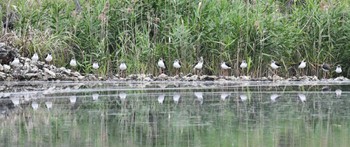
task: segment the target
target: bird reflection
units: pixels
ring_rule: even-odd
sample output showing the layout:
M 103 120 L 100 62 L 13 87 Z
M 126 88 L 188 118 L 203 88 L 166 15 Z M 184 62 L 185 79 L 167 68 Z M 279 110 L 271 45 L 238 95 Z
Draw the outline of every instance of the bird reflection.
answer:
M 273 102 L 277 101 L 275 100 L 280 96 L 276 94 L 272 94 L 270 97 L 271 101 Z
M 18 106 L 20 103 L 20 98 L 18 97 L 11 97 L 11 100 L 14 105 L 14 106 Z
M 303 94 L 298 94 L 298 96 L 301 102 L 305 102 L 306 100 L 306 96 Z
M 47 109 L 51 109 L 53 104 L 51 101 L 47 101 L 46 103 L 45 101 L 45 104 L 47 108 Z
M 33 103 L 32 101 L 32 105 L 30 106 L 32 106 L 33 110 L 37 110 L 39 108 L 39 104 L 38 103 L 34 101 Z
M 223 101 L 225 101 L 227 97 L 231 96 L 229 95 L 231 94 L 227 92 L 223 92 L 222 94 L 221 92 L 220 99 Z
M 247 95 L 243 94 L 241 94 L 240 97 L 241 101 L 243 101 L 243 102 L 247 100 L 248 99 Z
M 332 89 L 328 86 L 323 86 L 321 89 L 323 92 L 330 91 Z
M 75 104 L 76 102 L 77 97 L 74 95 L 72 96 L 70 96 L 69 99 L 71 104 Z
M 177 93 L 173 95 L 173 100 L 175 104 L 176 102 L 176 105 L 179 101 L 181 96 L 179 96 L 181 95 Z
M 203 93 L 201 92 L 194 92 L 194 94 L 199 102 L 201 103 L 199 104 L 203 104 Z
M 93 101 L 97 101 L 99 98 L 99 94 L 97 93 L 95 93 L 92 95 Z
M 337 97 L 341 97 L 342 91 L 341 89 L 337 89 L 335 90 L 336 96 Z
M 165 96 L 166 95 L 162 94 L 158 96 L 158 102 L 161 104 L 163 104 L 165 97 Z
M 121 100 L 121 101 L 125 101 L 126 99 L 127 94 L 124 92 L 119 93 L 118 95 Z
M 168 85 L 167 83 L 159 83 L 158 85 L 161 89 L 165 89 Z

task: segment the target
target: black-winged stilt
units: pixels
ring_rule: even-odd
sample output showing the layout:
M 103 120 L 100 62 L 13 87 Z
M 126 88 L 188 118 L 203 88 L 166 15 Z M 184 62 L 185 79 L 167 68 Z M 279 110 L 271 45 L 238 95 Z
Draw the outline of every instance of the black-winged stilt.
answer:
M 45 60 L 49 65 L 53 59 L 52 54 L 50 53 L 48 53 L 45 59 Z
M 166 68 L 166 66 L 164 62 L 163 58 L 161 58 L 159 59 L 157 64 L 160 69 L 160 74 L 164 73 L 164 71 Z
M 321 67 L 324 72 L 324 75 L 323 76 L 325 80 L 327 76 L 327 72 L 328 73 L 330 69 L 330 65 L 325 63 L 324 62 L 321 66 Z
M 302 76 L 303 72 L 303 70 L 306 66 L 306 64 L 305 60 L 303 60 L 299 63 L 298 67 L 300 74 L 298 75 Z
M 123 60 L 119 66 L 119 69 L 121 77 L 125 78 L 126 76 L 126 72 L 127 66 L 125 62 Z
M 179 71 L 181 67 L 181 61 L 180 63 L 179 59 L 175 59 L 173 65 L 173 66 L 176 70 L 176 75 L 180 74 L 179 73 Z
M 275 61 L 273 60 L 272 60 L 270 65 L 273 70 L 274 70 L 274 74 L 276 74 L 276 70 L 280 67 L 281 67 L 281 65 Z
M 340 65 L 337 65 L 335 72 L 338 74 L 342 73 L 342 69 Z
M 221 74 L 224 76 L 226 76 L 227 71 L 232 68 L 230 67 L 231 66 L 226 63 L 227 62 L 222 61 L 220 66 L 221 68 Z
M 194 67 L 195 73 L 196 74 L 198 75 L 198 70 L 199 72 L 199 76 L 202 72 L 203 64 L 204 60 L 203 62 L 203 57 L 201 56 L 197 63 L 196 63 Z
M 241 68 L 243 75 L 244 73 L 244 69 L 247 68 L 248 64 L 247 64 L 246 60 L 242 60 L 241 65 L 240 63 L 240 68 Z
M 37 62 L 39 59 L 39 57 L 37 53 L 34 53 L 32 57 L 31 58 L 31 59 L 33 62 Z

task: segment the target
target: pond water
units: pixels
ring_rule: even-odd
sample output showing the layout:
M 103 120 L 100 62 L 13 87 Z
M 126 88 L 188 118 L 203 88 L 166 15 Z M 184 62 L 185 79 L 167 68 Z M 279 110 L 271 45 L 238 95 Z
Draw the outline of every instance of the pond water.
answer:
M 0 87 L 0 146 L 238 146 L 336 146 L 350 146 L 350 100 L 349 96 L 350 82 L 324 82 L 174 82 L 88 82 L 84 83 L 64 82 L 22 82 L 2 83 Z

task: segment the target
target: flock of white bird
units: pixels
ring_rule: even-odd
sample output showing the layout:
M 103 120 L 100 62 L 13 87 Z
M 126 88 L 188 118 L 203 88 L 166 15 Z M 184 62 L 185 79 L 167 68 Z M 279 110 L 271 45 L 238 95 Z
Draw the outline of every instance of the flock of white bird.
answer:
M 199 102 L 199 104 L 203 104 L 204 100 L 204 93 L 202 92 L 194 92 L 195 100 Z M 231 92 L 220 92 L 220 97 L 219 97 L 221 101 L 225 101 L 231 96 Z M 178 104 L 182 95 L 179 93 L 174 93 L 173 95 L 168 95 L 173 97 L 172 98 L 172 99 L 175 104 Z M 163 104 L 167 95 L 163 93 L 162 93 L 158 95 L 157 100 L 159 104 Z M 10 99 L 14 105 L 15 106 L 19 106 L 22 100 L 18 97 L 11 97 Z M 278 98 L 279 98 L 283 95 L 280 94 L 272 93 L 270 97 L 271 102 L 276 102 Z M 126 101 L 127 97 L 127 93 L 123 92 L 119 92 L 118 96 L 122 102 Z M 302 93 L 298 93 L 297 96 L 302 103 L 303 101 L 303 103 L 307 101 L 307 99 L 306 95 Z M 246 94 L 242 93 L 243 94 L 239 94 L 240 101 L 244 102 L 248 100 L 249 98 L 250 97 Z M 77 100 L 77 96 L 73 95 L 69 97 L 69 102 L 73 105 L 75 104 Z M 53 102 L 51 101 L 46 101 L 45 104 L 46 108 L 50 110 L 53 106 Z M 98 101 L 100 95 L 97 93 L 93 93 L 92 96 L 92 100 L 94 101 Z M 342 90 L 338 89 L 335 90 L 335 95 L 338 99 L 342 94 Z M 39 104 L 33 100 L 32 104 L 32 108 L 35 110 L 39 108 Z
M 203 57 L 200 57 L 198 61 L 193 67 L 195 74 L 201 74 L 204 62 Z M 126 73 L 127 67 L 126 63 L 124 62 L 125 61 L 121 62 L 119 66 L 119 70 L 121 74 L 121 77 L 126 77 Z M 163 58 L 160 58 L 157 63 L 157 65 L 160 69 L 160 73 L 164 73 L 164 70 L 167 68 Z M 178 75 L 181 67 L 181 63 L 179 59 L 175 59 L 173 63 L 173 68 L 177 69 L 176 70 L 176 75 Z M 225 62 L 221 62 L 220 67 L 222 71 L 221 72 L 231 69 L 231 66 Z M 272 60 L 270 67 L 275 71 L 282 66 L 278 63 L 276 61 Z M 325 76 L 326 76 L 327 72 L 331 70 L 330 65 L 328 64 L 323 63 L 321 66 L 323 71 L 326 73 Z M 76 68 L 77 64 L 76 58 L 72 58 L 69 64 L 72 68 Z M 49 64 L 52 62 L 53 58 L 50 52 L 45 58 L 45 61 Z M 243 60 L 242 61 L 239 67 L 243 70 L 248 67 L 247 61 Z M 20 63 L 19 59 L 16 56 L 13 61 L 9 65 L 16 66 L 20 64 Z M 305 68 L 307 63 L 303 60 L 299 63 L 298 67 L 299 69 L 303 69 Z M 34 53 L 32 57 L 32 61 L 35 62 L 39 61 L 39 57 L 37 53 Z M 92 64 L 92 68 L 96 70 L 100 67 L 99 66 L 98 62 L 94 61 Z M 339 74 L 342 73 L 342 69 L 340 65 L 338 65 L 335 70 L 335 72 Z

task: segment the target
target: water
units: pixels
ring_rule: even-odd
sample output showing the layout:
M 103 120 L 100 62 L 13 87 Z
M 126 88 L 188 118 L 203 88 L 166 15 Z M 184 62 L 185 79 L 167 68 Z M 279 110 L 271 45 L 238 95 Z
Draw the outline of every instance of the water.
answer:
M 349 96 L 350 82 L 310 82 L 306 83 L 292 82 L 189 82 L 185 83 L 169 82 L 148 83 L 128 82 L 121 83 L 105 82 L 101 83 L 97 82 L 78 83 L 64 82 L 57 83 L 30 82 L 2 83 L 0 97 L 0 146 L 239 146 L 338 146 L 350 146 L 350 101 Z

